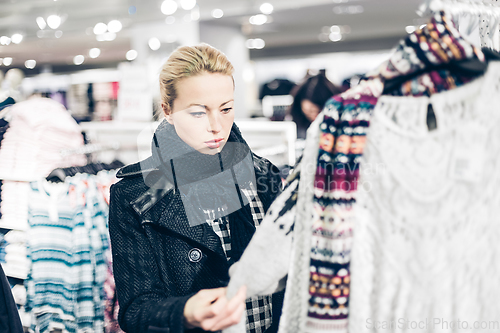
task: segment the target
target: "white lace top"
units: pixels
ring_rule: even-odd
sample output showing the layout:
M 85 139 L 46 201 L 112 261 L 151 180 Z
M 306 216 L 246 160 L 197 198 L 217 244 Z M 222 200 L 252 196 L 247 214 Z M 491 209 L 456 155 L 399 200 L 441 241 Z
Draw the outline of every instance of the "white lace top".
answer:
M 369 332 L 458 332 L 468 328 L 468 332 L 500 332 L 500 326 L 500 167 L 500 63 L 492 62 L 483 77 L 461 87 L 426 98 L 381 96 L 372 116 L 361 172 L 357 209 L 358 223 L 355 227 L 351 263 L 351 283 L 349 329 L 350 333 Z M 433 107 L 437 121 L 437 129 L 429 131 L 426 124 L 427 111 L 429 102 Z

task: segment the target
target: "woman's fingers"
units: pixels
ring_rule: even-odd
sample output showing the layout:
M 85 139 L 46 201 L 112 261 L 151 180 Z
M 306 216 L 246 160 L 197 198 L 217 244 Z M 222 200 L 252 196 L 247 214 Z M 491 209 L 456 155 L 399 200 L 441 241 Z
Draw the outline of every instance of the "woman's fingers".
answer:
M 215 289 L 211 289 L 201 290 L 187 301 L 184 310 L 185 324 L 187 328 L 199 327 L 205 319 L 214 317 L 224 309 L 227 303 L 227 300 L 225 296 L 226 288 L 219 288 Z
M 217 331 L 237 324 L 240 320 L 246 308 L 245 302 L 246 296 L 246 287 L 242 286 L 234 297 L 228 301 L 226 297 L 226 288 L 222 288 L 202 290 L 192 297 L 186 304 L 185 310 L 186 328 L 199 327 L 206 331 Z
M 218 315 L 206 321 L 206 330 L 210 330 L 215 331 L 237 324 L 241 318 L 243 312 L 246 308 L 245 300 L 246 298 L 246 286 L 242 286 L 239 290 L 237 294 L 228 302 L 224 310 Z M 220 327 L 225 326 L 222 328 Z
M 215 331 L 222 330 L 237 324 L 238 323 L 242 320 L 243 313 L 246 309 L 246 305 L 244 303 L 240 304 L 239 304 L 237 308 L 230 314 L 212 327 L 212 331 Z
M 210 301 L 210 303 L 206 304 L 206 307 L 201 309 L 200 314 L 200 321 L 215 317 L 216 316 L 222 313 L 226 307 L 228 302 L 227 299 L 224 294 L 219 296 L 219 298 L 214 300 Z

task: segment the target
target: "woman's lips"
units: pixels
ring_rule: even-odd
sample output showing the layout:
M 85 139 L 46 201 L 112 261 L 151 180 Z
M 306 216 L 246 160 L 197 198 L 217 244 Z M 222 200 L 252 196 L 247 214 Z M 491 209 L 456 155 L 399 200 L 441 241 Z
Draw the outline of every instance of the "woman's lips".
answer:
M 220 138 L 218 139 L 207 141 L 205 143 L 208 147 L 213 149 L 221 147 L 220 146 L 220 142 L 224 140 L 225 139 Z

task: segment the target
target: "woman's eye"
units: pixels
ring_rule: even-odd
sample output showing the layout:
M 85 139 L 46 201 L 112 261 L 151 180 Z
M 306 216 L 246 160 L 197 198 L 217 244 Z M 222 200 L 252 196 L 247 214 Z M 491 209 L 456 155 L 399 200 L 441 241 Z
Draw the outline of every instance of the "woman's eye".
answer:
M 204 116 L 206 114 L 203 112 L 194 112 L 190 113 L 193 117 L 198 118 L 200 118 Z
M 226 108 L 221 111 L 224 113 L 228 113 L 233 109 L 231 108 Z

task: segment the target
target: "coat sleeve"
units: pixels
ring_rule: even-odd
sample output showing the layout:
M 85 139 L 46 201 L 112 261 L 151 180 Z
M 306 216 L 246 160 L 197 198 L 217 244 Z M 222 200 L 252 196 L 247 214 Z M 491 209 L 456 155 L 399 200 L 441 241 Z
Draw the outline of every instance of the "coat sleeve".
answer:
M 141 332 L 162 332 L 171 333 L 184 332 L 184 318 L 183 313 L 185 304 L 192 295 L 180 297 L 173 297 L 168 289 L 162 283 L 151 245 L 145 233 L 137 216 L 122 194 L 119 185 L 112 185 L 110 192 L 110 203 L 109 226 L 113 263 L 114 274 L 119 305 L 119 324 L 124 331 L 130 333 Z

